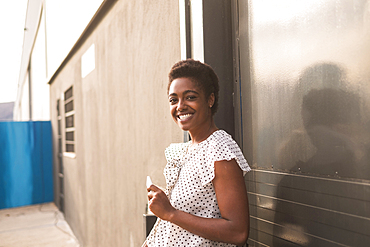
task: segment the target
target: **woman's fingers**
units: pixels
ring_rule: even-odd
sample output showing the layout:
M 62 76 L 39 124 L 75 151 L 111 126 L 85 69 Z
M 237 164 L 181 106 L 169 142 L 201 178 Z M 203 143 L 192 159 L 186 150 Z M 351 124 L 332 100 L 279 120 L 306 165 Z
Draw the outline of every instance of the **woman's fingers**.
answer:
M 150 193 L 149 191 L 147 195 L 148 197 L 149 202 L 153 197 L 153 193 L 150 191 Z
M 173 208 L 170 203 L 167 196 L 166 195 L 161 189 L 154 185 L 152 185 L 148 188 L 147 189 L 148 193 L 149 205 L 148 205 L 150 210 L 158 217 L 164 219 L 168 214 L 170 212 L 174 209 Z
M 147 188 L 148 194 L 148 199 L 151 200 L 155 195 L 157 193 L 160 191 L 162 191 L 161 189 L 156 186 L 152 184 L 153 185 L 151 185 Z
M 149 188 L 147 188 L 148 193 L 148 197 L 149 201 L 154 197 L 158 195 L 156 194 L 164 193 L 161 189 L 156 186 L 152 184 Z
M 148 193 L 149 192 L 152 191 L 157 192 L 155 191 L 160 191 L 162 190 L 153 184 L 151 185 L 147 188 Z

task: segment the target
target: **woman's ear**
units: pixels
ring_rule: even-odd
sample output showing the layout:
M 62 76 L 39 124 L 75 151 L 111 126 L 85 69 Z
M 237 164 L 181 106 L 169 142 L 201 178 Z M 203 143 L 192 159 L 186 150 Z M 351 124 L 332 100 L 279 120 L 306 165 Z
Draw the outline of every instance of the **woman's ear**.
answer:
M 208 104 L 211 109 L 212 107 L 213 106 L 215 101 L 215 96 L 213 92 L 209 97 L 208 100 Z

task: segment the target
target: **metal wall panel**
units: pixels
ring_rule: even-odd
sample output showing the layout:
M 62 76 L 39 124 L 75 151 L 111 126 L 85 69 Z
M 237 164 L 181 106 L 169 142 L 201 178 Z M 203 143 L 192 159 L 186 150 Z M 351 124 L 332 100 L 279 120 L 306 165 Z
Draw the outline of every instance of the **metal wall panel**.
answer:
M 241 87 L 241 118 L 243 151 L 253 169 L 246 179 L 249 194 L 251 217 L 251 232 L 249 244 L 253 246 L 370 246 L 370 160 L 370 59 L 370 0 L 293 1 L 289 0 L 239 0 L 238 5 L 237 55 L 240 72 L 238 76 Z
M 315 246 L 328 246 L 333 243 L 348 246 L 361 246 L 370 242 L 370 234 L 368 230 L 370 227 L 369 212 L 370 198 L 354 199 L 350 193 L 339 195 L 327 194 L 325 192 L 320 192 L 320 187 L 329 188 L 334 184 L 338 185 L 339 190 L 346 186 L 351 189 L 356 188 L 358 194 L 366 195 L 370 187 L 368 184 L 362 184 L 354 182 L 350 183 L 346 181 L 327 179 L 321 181 L 318 178 L 299 175 L 284 175 L 276 172 L 260 171 L 254 170 L 249 176 L 257 179 L 247 181 L 251 215 L 251 226 L 256 230 L 261 231 L 272 236 L 277 236 L 295 242 L 304 246 L 308 245 L 318 244 Z M 279 182 L 274 184 L 273 176 Z M 281 184 L 289 185 L 288 188 Z M 277 241 L 274 239 L 275 247 Z M 291 236 L 295 236 L 293 240 Z
M 203 0 L 203 24 L 204 46 L 204 62 L 210 65 L 215 71 L 219 79 L 219 97 L 218 110 L 214 117 L 216 125 L 227 132 L 235 138 L 234 124 L 233 97 L 234 82 L 233 81 L 233 61 L 232 40 L 232 36 L 231 32 L 232 28 L 231 15 L 231 2 L 223 0 Z

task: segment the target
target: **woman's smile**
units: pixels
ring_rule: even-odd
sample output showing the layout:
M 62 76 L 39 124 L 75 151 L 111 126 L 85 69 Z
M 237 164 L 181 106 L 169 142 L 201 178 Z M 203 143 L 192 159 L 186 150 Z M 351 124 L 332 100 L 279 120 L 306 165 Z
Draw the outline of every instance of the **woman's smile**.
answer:
M 178 117 L 180 121 L 186 121 L 190 119 L 193 115 L 194 114 L 188 114 L 190 113 L 186 114 L 179 114 Z

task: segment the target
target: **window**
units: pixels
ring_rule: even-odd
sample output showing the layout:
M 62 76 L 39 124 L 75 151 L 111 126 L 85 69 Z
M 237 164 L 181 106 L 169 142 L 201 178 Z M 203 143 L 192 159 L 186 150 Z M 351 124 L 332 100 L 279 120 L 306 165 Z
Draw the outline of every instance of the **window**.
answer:
M 75 153 L 75 139 L 74 130 L 75 132 L 74 113 L 75 113 L 74 108 L 73 87 L 71 87 L 66 91 L 65 91 L 64 95 L 65 103 L 64 101 L 65 117 L 65 149 L 67 153 Z

